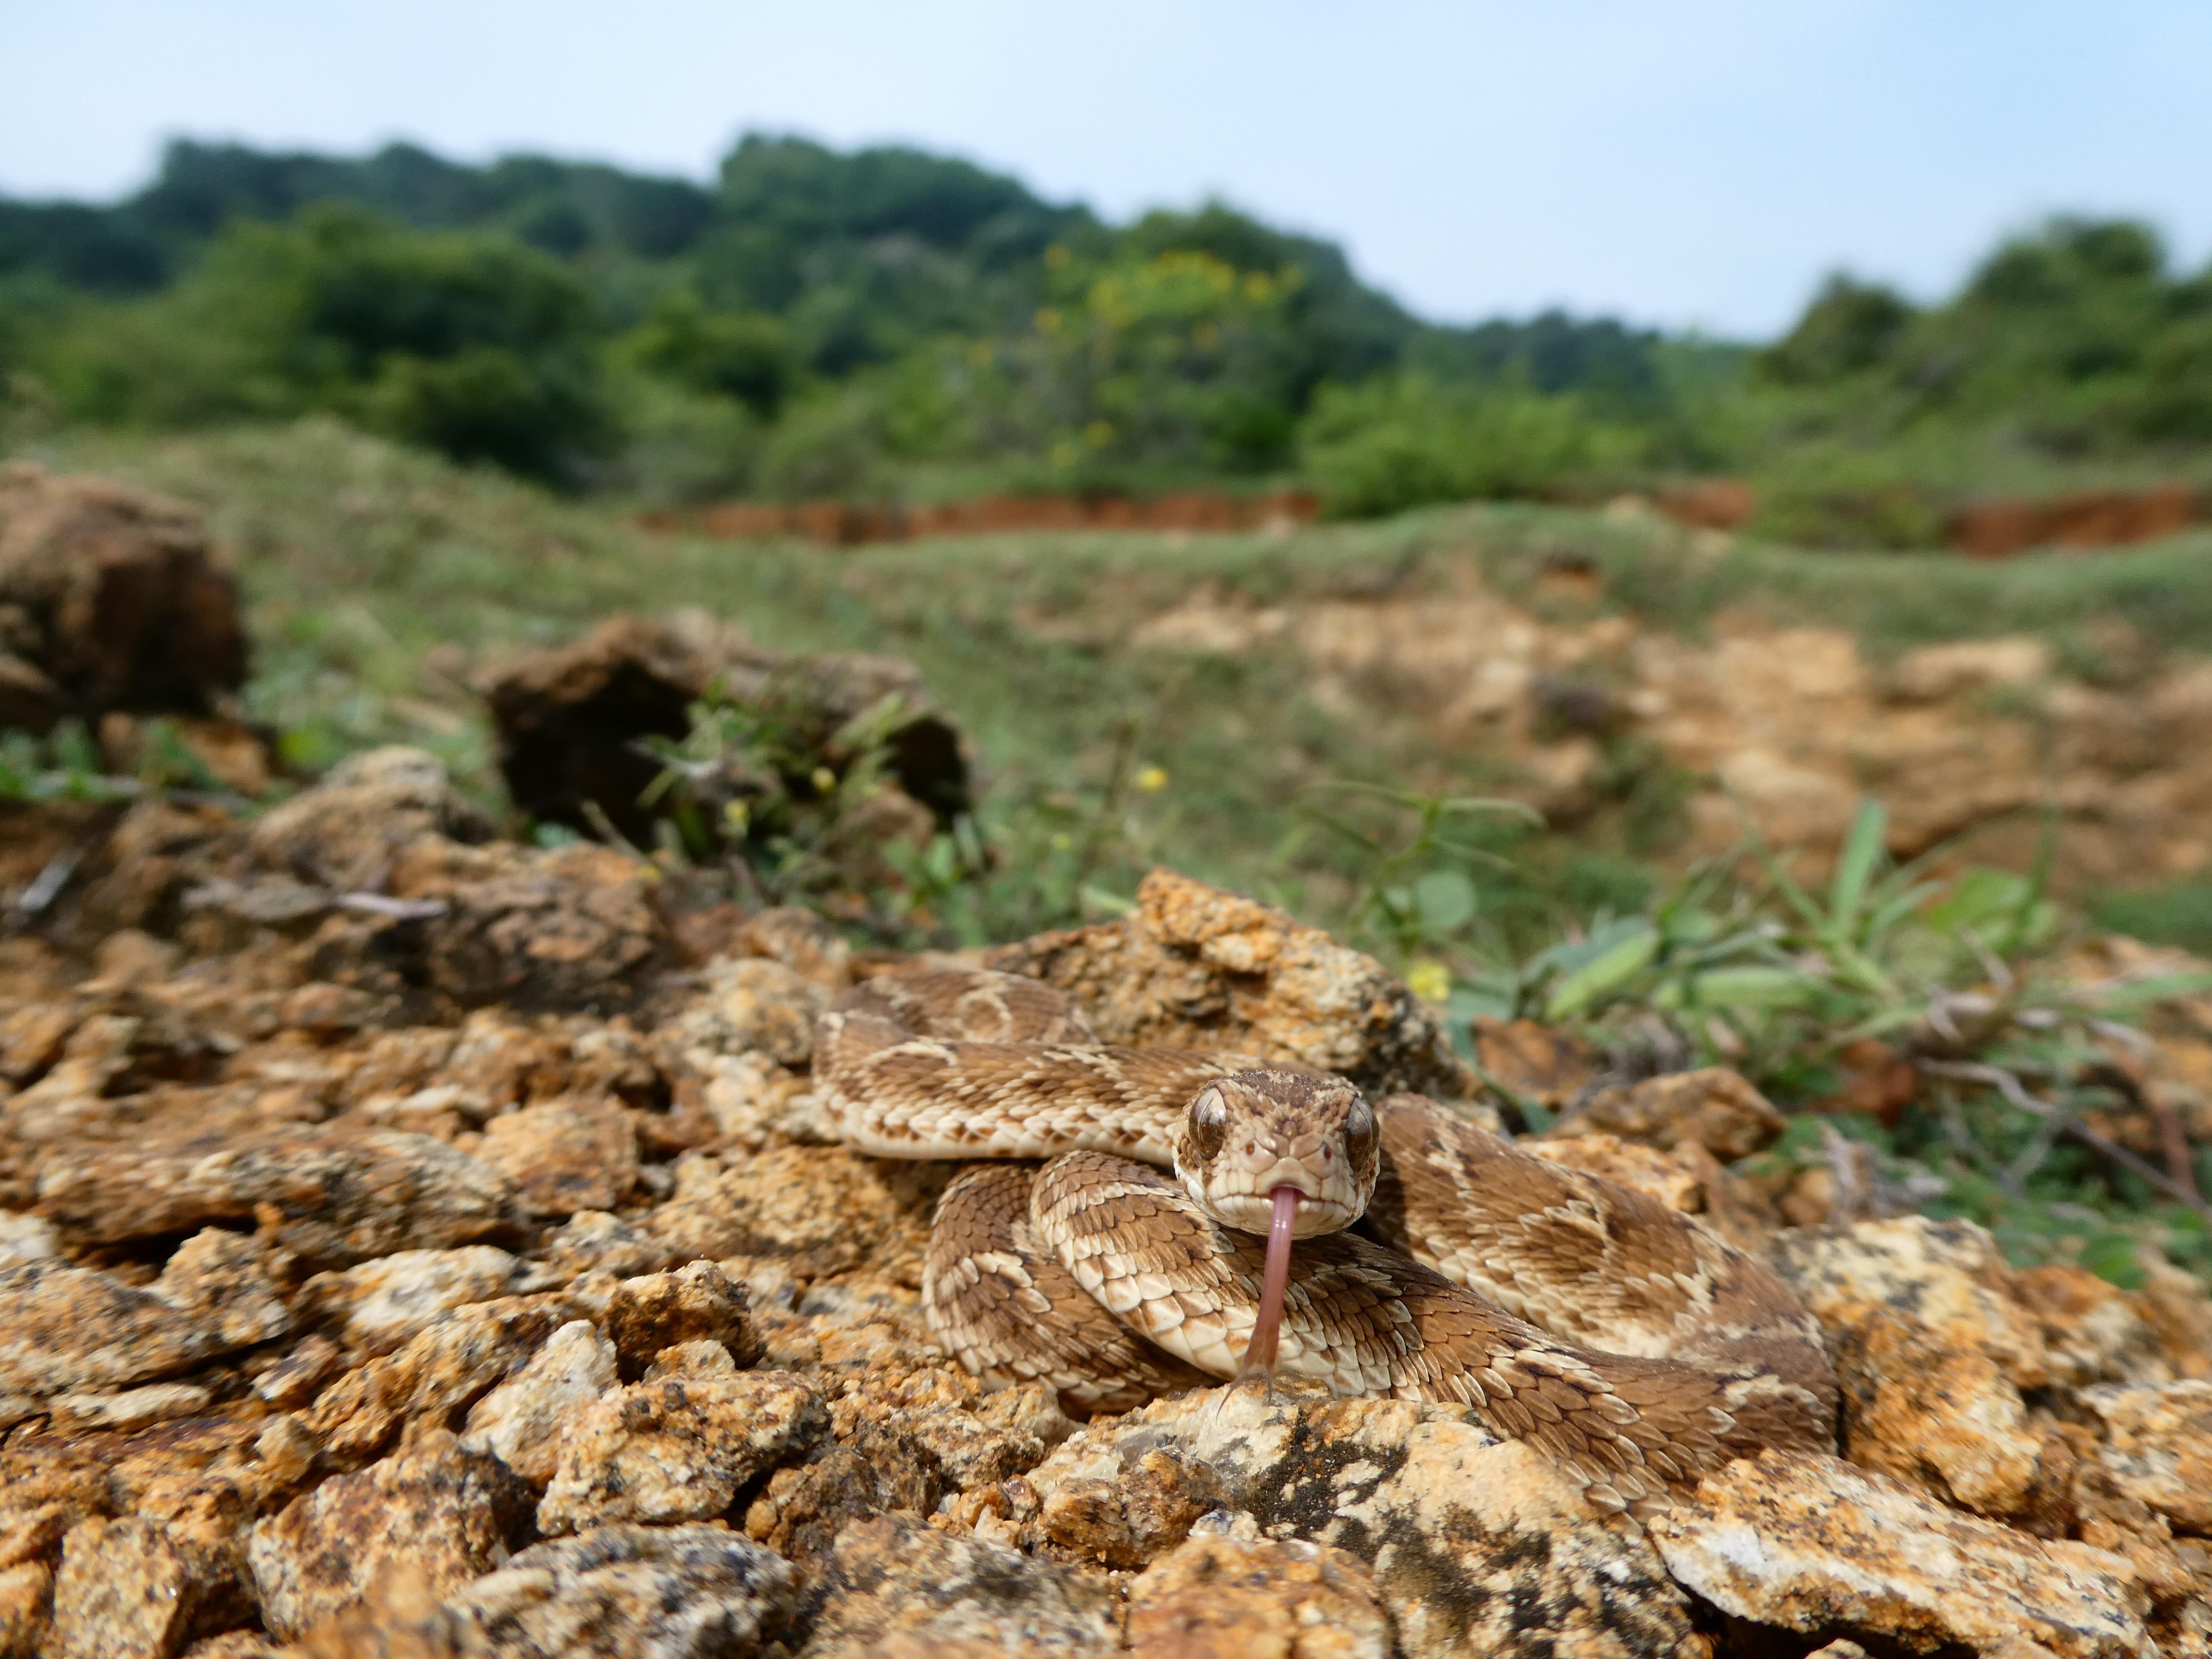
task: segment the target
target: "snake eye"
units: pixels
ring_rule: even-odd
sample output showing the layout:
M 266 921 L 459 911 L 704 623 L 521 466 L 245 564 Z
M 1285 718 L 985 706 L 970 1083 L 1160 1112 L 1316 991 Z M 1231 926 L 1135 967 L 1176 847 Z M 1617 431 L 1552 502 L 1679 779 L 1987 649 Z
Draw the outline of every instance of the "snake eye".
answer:
M 1201 1158 L 1210 1159 L 1221 1150 L 1228 1128 L 1229 1115 L 1225 1102 L 1218 1091 L 1210 1089 L 1199 1097 L 1189 1110 L 1189 1120 L 1193 1140 Z
M 1376 1135 L 1376 1122 L 1371 1109 L 1364 1099 L 1355 1099 L 1346 1115 L 1345 1126 L 1345 1139 L 1349 1159 L 1355 1166 L 1364 1162 L 1372 1151 Z

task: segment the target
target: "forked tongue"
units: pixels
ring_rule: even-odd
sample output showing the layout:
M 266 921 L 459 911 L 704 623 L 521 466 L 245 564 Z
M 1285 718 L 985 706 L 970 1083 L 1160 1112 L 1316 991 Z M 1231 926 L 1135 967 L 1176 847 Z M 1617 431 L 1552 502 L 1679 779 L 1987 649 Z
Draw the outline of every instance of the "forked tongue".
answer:
M 1295 1186 L 1285 1185 L 1273 1189 L 1272 1221 L 1267 1240 L 1261 1302 L 1252 1336 L 1247 1346 L 1242 1375 L 1263 1374 L 1272 1378 L 1277 1361 L 1292 1244 L 1294 1219 L 1303 1194 Z

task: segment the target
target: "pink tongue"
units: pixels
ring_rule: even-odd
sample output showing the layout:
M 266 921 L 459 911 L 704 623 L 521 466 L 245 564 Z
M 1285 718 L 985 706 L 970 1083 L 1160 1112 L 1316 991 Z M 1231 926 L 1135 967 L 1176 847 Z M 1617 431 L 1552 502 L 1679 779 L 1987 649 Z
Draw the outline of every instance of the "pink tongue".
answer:
M 1267 1249 L 1261 1302 L 1255 1328 L 1248 1345 L 1242 1370 L 1246 1376 L 1257 1372 L 1272 1376 L 1278 1357 L 1280 1323 L 1285 1304 L 1292 1243 L 1292 1230 L 1297 1210 L 1304 1194 L 1295 1187 L 1285 1185 L 1273 1191 L 1273 1214 Z

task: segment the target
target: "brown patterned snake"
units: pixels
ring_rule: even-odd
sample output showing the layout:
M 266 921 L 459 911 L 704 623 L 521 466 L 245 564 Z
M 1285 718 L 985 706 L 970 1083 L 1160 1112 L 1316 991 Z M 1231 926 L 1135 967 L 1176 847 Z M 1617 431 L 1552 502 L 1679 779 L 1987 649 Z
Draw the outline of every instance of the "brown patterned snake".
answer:
M 1581 1474 L 1595 1500 L 1611 1507 L 1656 1498 L 1727 1459 L 1771 1445 L 1832 1451 L 1837 1388 L 1814 1323 L 1770 1270 L 1645 1194 L 1531 1156 L 1419 1095 L 1395 1095 L 1370 1105 L 1344 1080 L 1212 1053 L 1103 1046 L 1056 990 L 1011 975 L 926 969 L 869 981 L 822 1018 L 814 1063 L 816 1087 L 848 1146 L 883 1158 L 1052 1160 L 971 1166 L 953 1181 L 939 1206 L 924 1281 L 925 1310 L 938 1340 L 988 1384 L 1044 1380 L 1074 1405 L 1120 1411 L 1170 1390 L 1243 1372 L 1269 1340 L 1260 1317 L 1271 1221 L 1287 1219 L 1277 1255 L 1291 1262 L 1277 1338 L 1279 1370 L 1325 1382 L 1333 1391 L 1463 1403 L 1495 1433 L 1528 1440 Z

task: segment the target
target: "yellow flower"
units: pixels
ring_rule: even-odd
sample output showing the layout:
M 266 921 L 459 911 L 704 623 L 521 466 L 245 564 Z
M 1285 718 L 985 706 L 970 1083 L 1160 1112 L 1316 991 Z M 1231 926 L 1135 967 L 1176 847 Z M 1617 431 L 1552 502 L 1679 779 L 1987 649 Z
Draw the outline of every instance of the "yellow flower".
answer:
M 1135 786 L 1139 791 L 1149 793 L 1160 792 L 1169 783 L 1169 775 L 1164 769 L 1157 764 L 1147 764 L 1138 771 L 1133 780 Z
M 729 828 L 734 832 L 741 835 L 746 832 L 749 821 L 748 804 L 742 800 L 734 799 L 726 803 L 723 810 L 723 817 Z
M 1448 1000 L 1451 991 L 1451 976 L 1445 963 L 1432 958 L 1421 958 L 1409 964 L 1405 977 L 1408 988 L 1425 1002 L 1442 1003 Z
M 1074 843 L 1072 836 L 1063 831 L 1053 835 L 1050 840 L 1050 844 L 1054 850 L 1063 853 L 1073 850 Z
M 828 766 L 818 766 L 812 771 L 811 781 L 817 793 L 826 794 L 834 791 L 838 784 L 836 774 Z
M 1254 303 L 1265 303 L 1271 296 L 1273 288 L 1273 279 L 1266 272 L 1254 271 L 1246 276 L 1243 284 L 1244 295 Z

